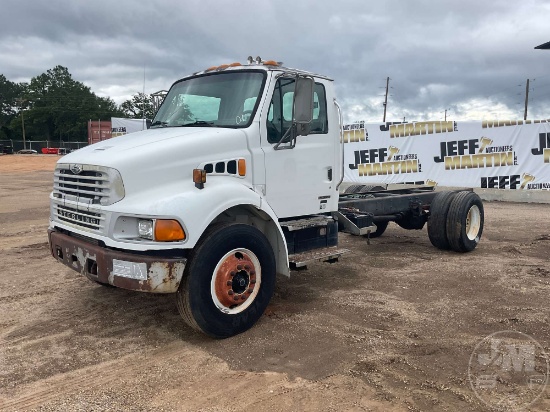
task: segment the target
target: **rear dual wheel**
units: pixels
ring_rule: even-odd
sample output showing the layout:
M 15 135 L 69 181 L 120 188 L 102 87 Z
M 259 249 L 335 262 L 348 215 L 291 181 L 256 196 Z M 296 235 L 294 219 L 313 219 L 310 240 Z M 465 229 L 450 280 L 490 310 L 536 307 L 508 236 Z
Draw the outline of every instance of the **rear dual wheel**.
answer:
M 429 239 L 433 246 L 443 250 L 447 250 L 451 249 L 447 236 L 447 218 L 450 205 L 456 194 L 456 192 L 450 192 L 446 191 L 444 192 L 440 192 L 435 195 L 430 206 L 430 215 L 427 226 Z
M 478 195 L 472 192 L 468 192 L 464 191 L 457 194 L 451 203 L 448 214 L 446 227 L 448 240 L 452 250 L 459 252 L 468 252 L 474 250 L 480 240 L 483 231 L 484 215 L 484 211 L 482 202 Z
M 273 294 L 275 282 L 275 257 L 269 242 L 262 232 L 251 226 L 243 224 L 223 223 L 212 227 L 205 232 L 189 259 L 182 281 L 176 295 L 178 310 L 185 321 L 193 328 L 215 338 L 226 338 L 245 331 L 252 327 L 264 312 Z
M 435 195 L 430 207 L 430 216 L 428 222 L 428 233 L 431 243 L 436 247 L 443 250 L 453 250 L 459 252 L 468 252 L 473 250 L 478 244 L 482 234 L 484 222 L 484 211 L 482 202 L 478 195 L 470 191 L 463 191 L 459 192 L 441 192 Z

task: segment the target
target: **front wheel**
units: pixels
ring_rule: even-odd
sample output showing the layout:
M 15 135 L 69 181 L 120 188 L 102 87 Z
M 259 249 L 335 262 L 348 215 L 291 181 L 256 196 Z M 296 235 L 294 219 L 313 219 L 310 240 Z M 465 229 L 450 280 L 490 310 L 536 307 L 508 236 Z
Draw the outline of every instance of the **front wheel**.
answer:
M 183 318 L 191 327 L 215 338 L 226 338 L 245 331 L 252 327 L 264 312 L 273 294 L 275 282 L 275 257 L 269 242 L 262 232 L 251 226 L 243 224 L 223 223 L 212 227 L 206 231 L 191 255 L 185 270 L 184 277 L 176 294 L 178 310 Z

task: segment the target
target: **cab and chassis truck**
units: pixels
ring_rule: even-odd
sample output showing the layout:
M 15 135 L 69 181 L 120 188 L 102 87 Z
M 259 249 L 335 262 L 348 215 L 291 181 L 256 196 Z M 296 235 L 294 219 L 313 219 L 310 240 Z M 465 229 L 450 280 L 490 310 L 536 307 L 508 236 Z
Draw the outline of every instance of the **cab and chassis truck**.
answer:
M 279 62 L 248 58 L 248 63 L 216 66 L 183 78 L 172 85 L 149 129 L 96 143 L 62 157 L 56 165 L 51 202 L 49 245 L 54 258 L 97 283 L 137 291 L 175 294 L 179 313 L 191 327 L 213 337 L 224 338 L 246 331 L 261 317 L 274 292 L 276 275 L 290 276 L 291 268 L 303 268 L 312 260 L 335 262 L 345 250 L 338 249 L 338 231 L 369 238 L 381 236 L 391 220 L 406 229 L 422 229 L 426 223 L 430 242 L 439 249 L 467 252 L 476 248 L 483 230 L 484 214 L 481 199 L 470 190 L 436 192 L 432 186 L 394 189 L 356 184 L 340 191 L 344 175 L 342 114 L 335 97 L 333 81 L 327 77 L 282 66 Z

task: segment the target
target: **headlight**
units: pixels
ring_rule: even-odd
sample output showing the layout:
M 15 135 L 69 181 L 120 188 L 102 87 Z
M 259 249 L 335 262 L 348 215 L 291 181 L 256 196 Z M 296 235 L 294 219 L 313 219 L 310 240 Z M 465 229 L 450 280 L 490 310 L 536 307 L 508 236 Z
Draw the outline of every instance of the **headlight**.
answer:
M 142 219 L 138 220 L 138 232 L 139 236 L 146 239 L 153 240 L 153 220 L 145 219 Z
M 167 219 L 159 219 L 155 220 L 147 219 L 138 219 L 138 233 L 141 238 L 163 242 L 180 241 L 185 239 L 185 233 L 181 225 L 177 220 Z

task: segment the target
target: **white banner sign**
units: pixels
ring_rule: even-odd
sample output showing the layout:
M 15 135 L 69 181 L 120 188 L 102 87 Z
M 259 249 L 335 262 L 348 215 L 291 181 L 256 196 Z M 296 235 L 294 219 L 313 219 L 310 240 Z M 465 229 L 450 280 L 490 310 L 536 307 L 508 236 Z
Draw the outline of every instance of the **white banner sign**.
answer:
M 112 117 L 111 120 L 112 133 L 112 137 L 120 136 L 125 134 L 139 131 L 147 129 L 146 120 L 138 119 L 118 118 Z
M 550 124 L 546 120 L 528 121 L 489 121 L 467 122 L 440 121 L 386 124 L 361 122 L 344 126 L 345 181 L 361 183 L 409 183 L 446 186 L 526 190 L 550 190 Z

